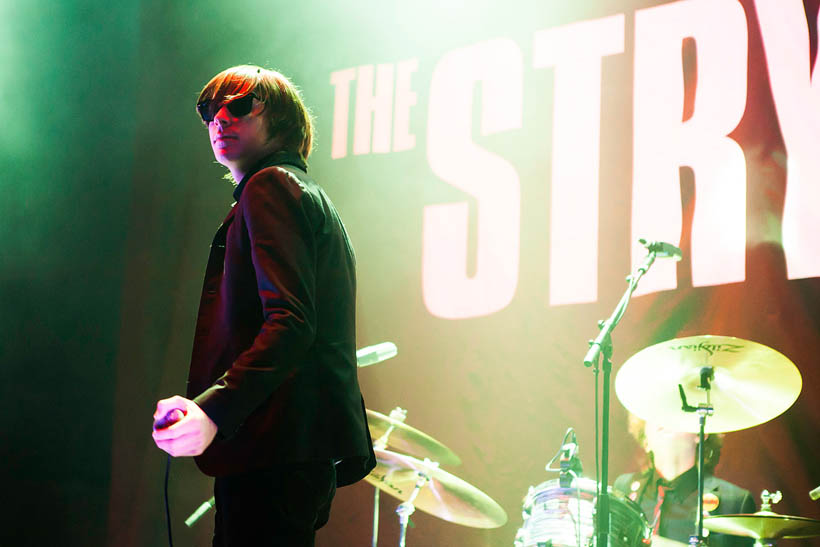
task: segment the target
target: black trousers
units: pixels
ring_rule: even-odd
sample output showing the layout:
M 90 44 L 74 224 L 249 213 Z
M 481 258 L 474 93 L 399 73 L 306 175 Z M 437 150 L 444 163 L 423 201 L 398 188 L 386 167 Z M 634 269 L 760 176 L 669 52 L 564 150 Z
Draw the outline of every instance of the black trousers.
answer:
M 216 507 L 213 547 L 310 547 L 314 545 L 315 531 L 327 523 L 336 486 L 336 475 L 333 461 L 322 462 L 308 462 L 283 465 L 274 469 L 255 471 L 243 474 L 216 478 L 214 487 Z

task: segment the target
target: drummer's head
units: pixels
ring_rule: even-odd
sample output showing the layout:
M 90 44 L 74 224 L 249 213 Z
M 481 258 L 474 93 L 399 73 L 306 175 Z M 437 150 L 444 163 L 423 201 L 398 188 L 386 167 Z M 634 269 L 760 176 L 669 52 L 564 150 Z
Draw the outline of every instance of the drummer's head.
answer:
M 628 428 L 630 433 L 647 454 L 651 463 L 655 454 L 661 451 L 665 453 L 676 452 L 690 452 L 696 454 L 698 441 L 697 434 L 677 432 L 665 429 L 662 424 L 647 422 L 630 413 L 629 415 Z M 704 443 L 704 468 L 711 473 L 719 462 L 724 434 L 711 434 L 706 436 Z

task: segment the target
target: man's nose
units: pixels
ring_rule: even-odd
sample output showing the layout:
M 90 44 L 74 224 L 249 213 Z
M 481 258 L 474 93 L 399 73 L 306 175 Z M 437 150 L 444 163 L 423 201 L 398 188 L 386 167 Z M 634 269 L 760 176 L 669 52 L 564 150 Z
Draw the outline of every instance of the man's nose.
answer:
M 230 116 L 227 112 L 227 109 L 223 106 L 216 114 L 214 117 L 214 121 L 220 128 L 227 127 L 230 123 Z

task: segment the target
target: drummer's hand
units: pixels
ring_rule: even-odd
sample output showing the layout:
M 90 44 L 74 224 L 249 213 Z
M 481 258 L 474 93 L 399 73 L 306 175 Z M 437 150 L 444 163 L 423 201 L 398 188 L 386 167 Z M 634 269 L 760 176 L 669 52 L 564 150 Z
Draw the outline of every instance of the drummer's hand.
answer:
M 176 409 L 185 415 L 177 422 L 166 428 L 153 431 L 152 435 L 155 443 L 158 447 L 174 457 L 183 456 L 196 456 L 202 454 L 207 447 L 211 444 L 217 432 L 217 426 L 197 404 L 190 400 L 180 396 L 176 396 L 158 401 L 154 417 L 155 422 Z

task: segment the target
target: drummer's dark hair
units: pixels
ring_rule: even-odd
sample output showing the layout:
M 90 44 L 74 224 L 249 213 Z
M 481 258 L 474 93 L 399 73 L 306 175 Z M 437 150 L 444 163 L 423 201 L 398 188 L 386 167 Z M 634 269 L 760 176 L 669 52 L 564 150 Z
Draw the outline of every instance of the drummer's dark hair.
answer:
M 719 462 L 725 434 L 708 434 L 704 441 L 704 467 L 707 472 L 711 474 Z M 645 430 L 646 422 L 633 414 L 629 413 L 628 418 L 628 430 L 631 435 L 644 450 L 647 454 L 650 466 L 653 466 L 652 455 L 647 446 Z

